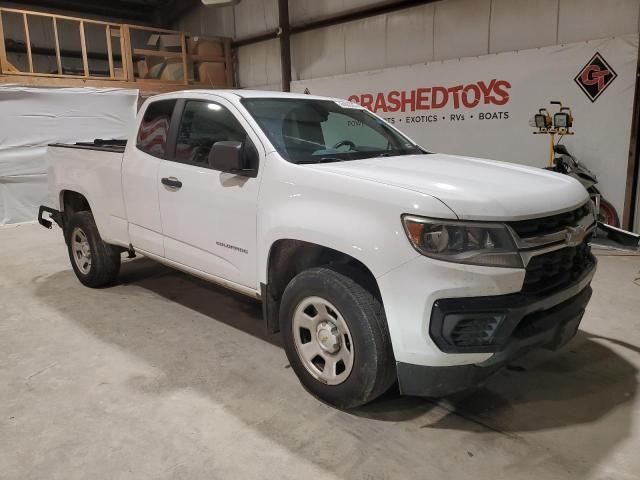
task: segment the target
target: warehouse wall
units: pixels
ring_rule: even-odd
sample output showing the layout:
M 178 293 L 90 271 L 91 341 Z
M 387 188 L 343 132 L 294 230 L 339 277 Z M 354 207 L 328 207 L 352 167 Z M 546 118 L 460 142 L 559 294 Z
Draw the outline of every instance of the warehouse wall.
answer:
M 188 11 L 183 15 L 174 23 L 173 28 L 179 30 L 186 31 L 195 35 L 204 35 L 223 36 L 236 38 L 235 17 L 234 8 L 230 7 L 216 8 L 201 5 Z M 267 27 L 257 29 L 267 31 Z
M 640 0 L 442 0 L 433 3 L 367 19 L 293 35 L 291 39 L 292 80 L 307 80 L 396 67 L 513 51 L 532 49 L 637 33 L 640 29 Z M 277 27 L 277 0 L 243 0 L 236 6 L 217 10 L 201 6 L 194 9 L 176 23 L 177 28 L 203 35 L 224 35 L 239 39 L 274 31 Z M 238 85 L 245 88 L 280 90 L 281 86 L 279 41 L 274 39 L 238 48 Z M 294 26 L 374 5 L 394 2 L 389 1 L 377 2 L 362 0 L 289 0 L 291 22 Z M 616 182 L 605 194 L 622 199 L 624 184 Z M 607 166 L 590 157 L 588 164 L 596 171 L 606 173 Z M 636 230 L 640 224 L 640 195 L 638 199 Z M 618 206 L 622 213 L 621 199 Z
M 404 65 L 560 44 L 638 32 L 640 19 L 640 0 L 444 0 L 434 3 L 368 19 L 292 36 L 292 68 L 294 81 Z M 200 6 L 179 19 L 175 27 L 197 34 L 222 35 L 239 39 L 274 30 L 277 26 L 277 0 L 243 0 L 236 6 L 219 9 Z M 280 77 L 279 48 L 277 39 L 238 48 L 239 80 L 242 87 L 278 89 Z M 296 0 L 289 2 L 292 26 L 375 4 L 365 0 Z M 406 48 L 407 44 L 418 48 Z M 374 2 L 380 4 L 393 2 Z

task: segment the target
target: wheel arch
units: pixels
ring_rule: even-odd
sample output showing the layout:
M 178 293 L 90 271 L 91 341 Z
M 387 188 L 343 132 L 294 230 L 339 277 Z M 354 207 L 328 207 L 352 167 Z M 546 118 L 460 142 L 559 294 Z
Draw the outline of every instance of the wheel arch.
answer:
M 91 211 L 91 207 L 87 198 L 84 194 L 74 190 L 64 189 L 59 192 L 59 203 L 62 211 L 69 211 L 73 212 L 82 211 Z
M 382 302 L 380 291 L 377 281 L 373 273 L 364 263 L 353 256 L 341 251 L 315 243 L 301 240 L 285 238 L 274 241 L 269 249 L 266 265 L 266 283 L 261 283 L 261 294 L 263 302 L 263 314 L 268 330 L 274 333 L 279 331 L 279 318 L 280 302 L 285 289 L 289 283 L 298 273 L 311 268 L 322 266 L 330 266 L 345 275 L 350 277 Z
M 73 214 L 73 213 L 83 211 L 92 211 L 91 206 L 87 198 L 84 194 L 72 189 L 62 189 L 59 193 L 59 201 L 63 230 L 66 236 L 66 231 L 69 220 Z

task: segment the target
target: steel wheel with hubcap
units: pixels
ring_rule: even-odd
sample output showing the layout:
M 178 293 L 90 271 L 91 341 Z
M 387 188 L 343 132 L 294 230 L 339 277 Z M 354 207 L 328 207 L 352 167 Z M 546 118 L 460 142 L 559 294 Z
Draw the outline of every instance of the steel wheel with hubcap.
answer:
M 329 385 L 337 385 L 345 381 L 352 371 L 354 359 L 353 344 L 348 326 L 341 314 L 331 303 L 321 297 L 308 297 L 300 302 L 294 314 L 292 326 L 295 346 L 304 366 L 310 374 L 319 380 Z
M 316 397 L 329 404 L 344 409 L 360 406 L 374 399 L 386 391 L 395 382 L 395 363 L 383 308 L 378 298 L 353 278 L 361 278 L 346 265 L 317 267 L 306 270 L 295 276 L 286 287 L 280 305 L 280 323 L 284 347 L 290 364 L 303 386 Z
M 89 273 L 91 266 L 91 250 L 89 242 L 86 235 L 82 229 L 77 227 L 72 231 L 71 240 L 71 249 L 73 253 L 73 258 L 78 269 L 85 275 Z
M 91 287 L 100 287 L 114 283 L 120 268 L 120 248 L 106 243 L 101 239 L 91 211 L 71 212 L 65 222 L 65 237 L 72 266 L 79 280 L 85 285 Z

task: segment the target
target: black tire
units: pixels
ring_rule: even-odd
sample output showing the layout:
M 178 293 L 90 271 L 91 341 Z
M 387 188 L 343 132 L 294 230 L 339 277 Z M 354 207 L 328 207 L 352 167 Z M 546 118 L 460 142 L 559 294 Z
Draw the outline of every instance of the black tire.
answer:
M 119 273 L 121 258 L 120 249 L 104 242 L 101 238 L 91 212 L 87 211 L 80 211 L 72 214 L 66 226 L 65 237 L 67 244 L 70 261 L 74 271 L 80 282 L 88 287 L 97 288 L 112 284 L 116 279 Z M 81 231 L 85 235 L 88 242 L 91 262 L 83 272 L 76 259 L 73 249 L 74 231 L 78 239 Z
M 341 409 L 348 409 L 366 404 L 386 392 L 396 379 L 395 362 L 383 307 L 378 299 L 354 280 L 330 267 L 319 267 L 304 271 L 296 276 L 285 289 L 280 308 L 280 322 L 284 346 L 289 362 L 305 389 L 322 401 Z M 338 385 L 329 385 L 317 379 L 308 371 L 299 355 L 294 342 L 293 318 L 298 306 L 308 297 L 320 297 L 335 306 L 347 324 L 353 346 L 353 366 L 347 378 Z

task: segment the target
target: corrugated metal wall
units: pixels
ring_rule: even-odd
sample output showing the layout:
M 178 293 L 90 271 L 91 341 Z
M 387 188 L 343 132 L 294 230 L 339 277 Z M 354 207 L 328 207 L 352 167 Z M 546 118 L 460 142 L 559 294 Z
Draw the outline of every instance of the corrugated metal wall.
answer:
M 546 46 L 638 32 L 640 17 L 640 0 L 444 0 L 435 3 L 350 23 L 308 32 L 292 36 L 292 80 L 314 78 L 425 62 Z M 274 30 L 278 21 L 277 0 L 242 0 L 236 7 L 216 8 L 197 7 L 179 20 L 175 27 L 195 34 L 224 35 L 239 39 Z M 239 48 L 239 80 L 242 87 L 280 89 L 279 41 L 271 40 Z M 296 0 L 289 2 L 292 25 L 319 19 L 374 4 L 365 0 Z

